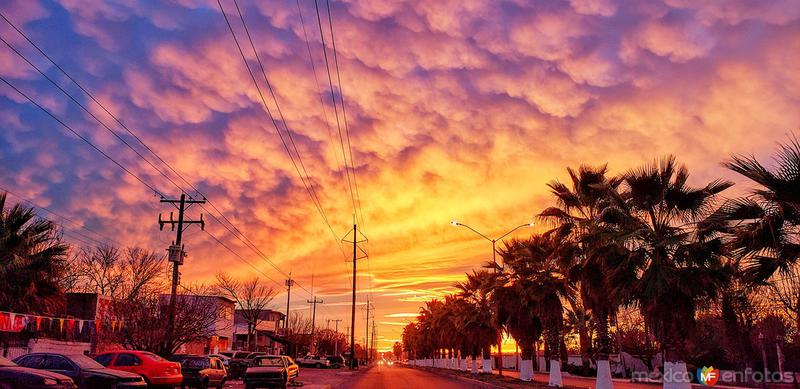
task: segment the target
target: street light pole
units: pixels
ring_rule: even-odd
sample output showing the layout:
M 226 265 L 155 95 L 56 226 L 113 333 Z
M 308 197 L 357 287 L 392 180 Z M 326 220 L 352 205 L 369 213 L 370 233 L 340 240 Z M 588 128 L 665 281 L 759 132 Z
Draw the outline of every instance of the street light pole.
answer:
M 514 228 L 497 238 L 491 238 L 475 229 L 467 225 L 455 220 L 451 221 L 451 225 L 464 227 L 492 243 L 493 258 L 493 262 L 495 266 L 495 271 L 501 270 L 497 263 L 496 254 L 496 242 L 504 238 L 519 229 L 525 227 L 533 227 L 534 223 L 532 222 L 520 225 Z M 498 343 L 498 371 L 500 376 L 503 376 L 502 331 L 498 321 L 497 345 Z M 504 262 L 502 269 L 504 269 L 505 264 Z M 499 306 L 494 308 L 499 310 Z

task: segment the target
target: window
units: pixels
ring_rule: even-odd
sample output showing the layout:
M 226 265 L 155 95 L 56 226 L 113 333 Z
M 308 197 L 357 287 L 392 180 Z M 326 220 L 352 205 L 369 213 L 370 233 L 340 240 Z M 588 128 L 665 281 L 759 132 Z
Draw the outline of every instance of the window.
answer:
M 219 359 L 213 358 L 215 359 L 212 359 L 213 362 L 212 367 L 215 369 L 222 369 L 222 365 Z
M 60 356 L 51 356 L 46 357 L 42 368 L 47 370 L 66 371 L 72 371 L 73 367 L 71 363 L 65 358 Z
M 253 366 L 271 366 L 284 367 L 284 360 L 280 357 L 262 357 L 256 359 L 253 364 Z
M 95 360 L 102 365 L 106 367 L 110 365 L 112 361 L 115 354 L 111 353 L 107 354 L 103 354 L 96 357 Z
M 21 366 L 31 368 L 40 368 L 44 360 L 44 355 L 27 355 L 17 360 L 16 363 Z
M 136 356 L 132 354 L 122 353 L 124 354 L 119 354 L 115 362 L 115 366 L 138 366 L 142 364 L 142 361 Z
M 155 354 L 147 352 L 143 352 L 139 354 L 141 355 L 148 358 L 149 359 L 156 362 L 162 362 L 166 361 L 165 359 Z
M 191 358 L 187 358 L 182 361 L 182 366 L 185 368 L 194 368 L 205 369 L 211 367 L 210 363 L 210 359 L 202 357 L 193 357 Z

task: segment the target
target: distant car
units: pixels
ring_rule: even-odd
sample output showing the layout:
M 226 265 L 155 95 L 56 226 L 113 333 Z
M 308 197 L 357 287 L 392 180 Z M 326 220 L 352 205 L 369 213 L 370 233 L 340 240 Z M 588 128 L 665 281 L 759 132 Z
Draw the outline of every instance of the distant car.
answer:
M 71 378 L 64 375 L 47 371 L 33 369 L 19 366 L 5 358 L 0 357 L 0 388 L 9 389 L 75 389 L 76 387 Z
M 183 381 L 181 384 L 181 388 L 191 387 L 203 389 L 210 387 L 222 388 L 227 378 L 227 371 L 219 358 L 208 356 L 183 356 L 180 360 L 183 376 Z
M 301 366 L 309 366 L 317 368 L 330 367 L 331 363 L 326 357 L 320 356 L 315 356 L 309 355 L 304 357 L 297 359 L 297 363 Z
M 169 361 L 155 354 L 145 351 L 123 350 L 117 350 L 100 354 L 95 357 L 95 361 L 108 368 L 137 374 L 142 376 L 145 381 L 148 385 L 163 386 L 173 386 L 181 384 L 183 379 L 181 371 L 181 367 L 179 363 Z
M 230 353 L 230 358 L 228 362 L 228 374 L 229 378 L 238 378 L 242 376 L 249 365 L 251 361 L 249 358 L 252 353 L 245 351 L 238 351 L 234 352 L 229 352 L 219 353 L 226 356 Z
M 103 389 L 144 388 L 148 386 L 140 375 L 107 368 L 85 355 L 69 355 L 53 353 L 33 353 L 19 357 L 13 361 L 19 365 L 25 367 L 59 373 L 71 378 L 79 389 Z
M 327 356 L 326 359 L 328 360 L 330 368 L 334 368 L 338 369 L 343 367 L 346 366 L 346 362 L 344 358 L 341 356 Z
M 265 388 L 286 388 L 299 374 L 299 367 L 290 357 L 286 356 L 269 355 L 267 356 L 260 356 L 255 359 L 245 373 L 243 380 L 246 389 Z

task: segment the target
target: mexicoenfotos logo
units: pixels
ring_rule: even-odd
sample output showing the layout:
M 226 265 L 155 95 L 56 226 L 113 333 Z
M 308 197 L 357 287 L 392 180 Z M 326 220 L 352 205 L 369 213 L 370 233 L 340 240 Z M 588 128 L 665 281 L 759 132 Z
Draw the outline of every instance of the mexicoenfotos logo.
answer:
M 718 369 L 714 369 L 712 365 L 711 367 L 704 367 L 701 369 L 697 368 L 697 378 L 700 383 L 705 386 L 712 386 L 716 384 L 718 380 L 720 375 L 720 371 Z

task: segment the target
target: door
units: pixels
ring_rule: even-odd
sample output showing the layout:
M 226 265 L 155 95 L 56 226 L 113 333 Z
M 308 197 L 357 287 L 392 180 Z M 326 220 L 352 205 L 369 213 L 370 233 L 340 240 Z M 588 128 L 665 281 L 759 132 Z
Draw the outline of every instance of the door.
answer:
M 58 355 L 47 355 L 42 365 L 42 369 L 68 376 L 74 381 L 76 385 L 80 385 L 82 381 L 80 371 L 76 366 L 65 357 Z
M 142 364 L 142 360 L 137 356 L 133 354 L 129 353 L 119 353 L 110 368 L 114 369 L 133 373 L 137 373 L 139 371 Z
M 225 373 L 224 367 L 221 361 L 217 358 L 211 358 L 211 365 L 214 370 L 213 371 L 214 377 L 213 381 L 217 384 L 221 383 L 224 379 L 226 374 Z

